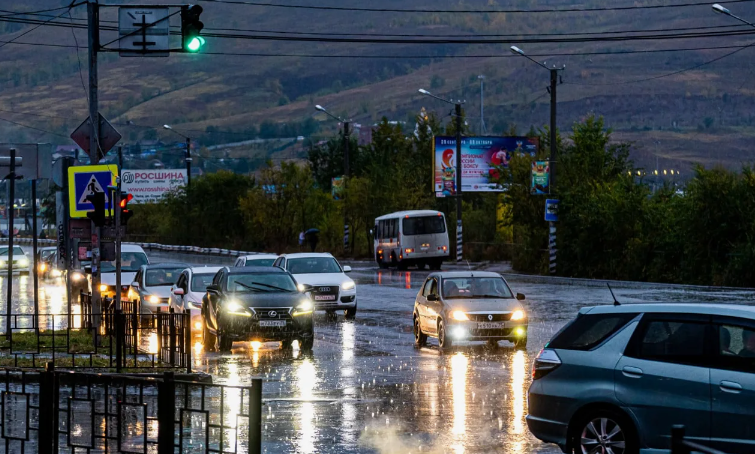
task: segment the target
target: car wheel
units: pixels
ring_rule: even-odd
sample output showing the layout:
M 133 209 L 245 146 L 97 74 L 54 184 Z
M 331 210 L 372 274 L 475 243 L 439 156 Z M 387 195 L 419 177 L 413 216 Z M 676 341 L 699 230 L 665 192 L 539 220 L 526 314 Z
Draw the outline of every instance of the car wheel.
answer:
M 345 319 L 347 319 L 351 320 L 355 319 L 357 311 L 357 307 L 356 304 L 353 308 L 349 308 L 344 310 L 344 315 Z
M 439 347 L 444 350 L 452 348 L 453 344 L 452 340 L 450 338 L 447 333 L 444 321 L 440 320 L 438 323 L 438 333 Z
M 312 350 L 313 348 L 314 340 L 314 336 L 302 339 L 299 340 L 300 351 L 304 351 L 307 352 Z
M 520 338 L 513 340 L 514 346 L 516 350 L 526 350 L 527 346 L 527 340 L 528 342 L 527 336 L 525 336 Z
M 427 341 L 427 335 L 422 332 L 420 324 L 418 317 L 414 317 L 414 330 L 415 346 L 420 347 L 426 346 Z
M 211 352 L 216 350 L 216 339 L 215 335 L 210 332 L 206 322 L 203 317 L 202 323 L 203 321 L 203 331 L 202 329 L 203 337 L 203 345 L 206 352 Z
M 233 345 L 233 341 L 232 339 L 227 337 L 227 336 L 220 335 L 218 336 L 217 337 L 217 341 L 218 347 L 220 352 L 230 352 Z
M 639 453 L 638 442 L 633 425 L 624 415 L 610 410 L 598 410 L 590 412 L 582 417 L 574 427 L 572 438 L 573 442 L 572 446 L 576 454 L 585 454 L 595 452 L 611 452 L 615 454 L 635 454 Z

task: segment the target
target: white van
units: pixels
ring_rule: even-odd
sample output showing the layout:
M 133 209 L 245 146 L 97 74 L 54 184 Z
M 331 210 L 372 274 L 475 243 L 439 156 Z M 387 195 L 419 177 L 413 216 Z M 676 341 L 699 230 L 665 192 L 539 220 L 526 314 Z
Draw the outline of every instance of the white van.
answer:
M 396 266 L 400 269 L 404 269 L 411 265 L 416 265 L 420 270 L 427 265 L 432 269 L 439 270 L 443 260 L 449 257 L 449 240 L 445 217 L 442 212 L 427 210 L 418 210 L 414 211 L 403 211 L 389 214 L 376 218 L 373 234 L 374 238 L 374 254 L 376 261 L 381 268 Z

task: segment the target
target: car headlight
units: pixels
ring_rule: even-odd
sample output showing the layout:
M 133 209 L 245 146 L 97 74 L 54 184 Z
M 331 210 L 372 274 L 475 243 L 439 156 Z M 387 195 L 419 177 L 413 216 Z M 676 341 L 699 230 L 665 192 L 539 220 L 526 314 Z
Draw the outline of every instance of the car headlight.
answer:
M 234 312 L 244 312 L 244 308 L 238 301 L 232 300 L 224 304 L 223 307 L 226 311 L 233 313 Z
M 159 297 L 155 296 L 156 295 L 152 295 L 148 297 L 148 302 L 152 304 L 158 304 L 160 301 Z
M 28 266 L 29 264 L 29 260 L 24 258 L 19 260 L 19 265 L 23 267 L 24 266 Z
M 469 320 L 468 316 L 462 311 L 453 311 L 451 315 L 454 320 L 461 321 L 465 321 Z
M 349 290 L 355 287 L 355 285 L 354 281 L 348 281 L 341 284 L 341 288 L 344 290 Z
M 523 310 L 517 310 L 515 311 L 514 311 L 511 317 L 512 322 L 513 321 L 522 320 L 525 318 L 525 314 Z
M 313 303 L 310 300 L 306 299 L 299 304 L 294 311 L 293 316 L 297 316 L 309 314 L 313 313 L 314 307 Z
M 101 284 L 99 287 L 100 292 L 104 292 L 108 291 L 108 285 L 104 284 Z
M 5 266 L 6 264 L 6 260 L 0 260 L 0 266 Z
M 58 277 L 62 276 L 62 271 L 61 271 L 57 269 L 53 269 L 50 274 L 54 277 Z M 74 281 L 81 279 L 74 278 Z M 81 275 L 81 278 L 83 278 L 83 275 Z
M 39 267 L 39 271 L 43 272 L 45 271 L 47 267 L 45 263 L 40 263 L 38 269 Z
M 301 283 L 297 285 L 297 287 L 300 292 L 304 292 L 306 289 L 306 288 L 305 284 L 301 284 Z
M 71 279 L 73 282 L 77 282 L 82 280 L 83 278 L 84 280 L 84 276 L 82 273 L 78 272 L 74 272 L 72 273 L 71 274 Z M 55 276 L 57 271 L 57 275 L 61 275 L 59 270 L 53 270 L 53 275 Z

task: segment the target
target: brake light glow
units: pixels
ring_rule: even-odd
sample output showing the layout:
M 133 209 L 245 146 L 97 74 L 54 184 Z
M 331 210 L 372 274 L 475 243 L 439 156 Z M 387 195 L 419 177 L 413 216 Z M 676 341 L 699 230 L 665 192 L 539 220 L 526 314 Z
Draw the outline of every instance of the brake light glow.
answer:
M 414 249 L 412 248 L 407 248 L 406 250 L 405 248 L 405 253 L 408 254 L 414 252 Z

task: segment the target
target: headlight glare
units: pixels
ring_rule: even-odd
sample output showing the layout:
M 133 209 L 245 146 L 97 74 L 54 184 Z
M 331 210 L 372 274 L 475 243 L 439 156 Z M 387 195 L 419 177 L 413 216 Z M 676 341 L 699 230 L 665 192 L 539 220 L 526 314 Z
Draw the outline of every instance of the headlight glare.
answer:
M 522 320 L 525 318 L 525 314 L 523 310 L 517 310 L 515 311 L 514 311 L 511 317 L 511 320 L 514 321 Z
M 245 309 L 244 308 L 238 301 L 232 300 L 231 300 L 224 305 L 224 309 L 225 309 L 230 312 L 241 312 Z
M 101 284 L 99 287 L 100 292 L 106 292 L 108 290 L 108 286 L 105 284 Z
M 341 284 L 341 288 L 344 290 L 349 290 L 354 288 L 355 287 L 355 283 L 352 281 L 348 281 Z
M 453 311 L 451 315 L 454 320 L 461 321 L 465 321 L 469 320 L 468 316 L 462 311 Z
M 306 286 L 305 285 L 300 283 L 300 284 L 297 285 L 297 287 L 300 292 L 304 292 L 306 290 Z
M 199 303 L 191 302 L 187 302 L 186 305 L 187 309 L 194 310 L 199 310 L 201 309 L 201 305 Z
M 29 264 L 29 260 L 24 258 L 19 260 L 19 265 L 22 266 L 28 266 Z
M 82 280 L 84 278 L 83 274 L 82 274 L 78 272 L 75 272 L 71 274 L 71 279 L 73 282 L 77 282 Z M 59 270 L 53 270 L 53 276 L 60 275 L 60 274 Z
M 148 297 L 148 301 L 153 304 L 157 304 L 161 301 L 160 300 L 157 296 L 153 295 Z
M 311 311 L 314 307 L 312 302 L 309 300 L 303 300 L 299 306 L 297 308 L 298 311 Z

